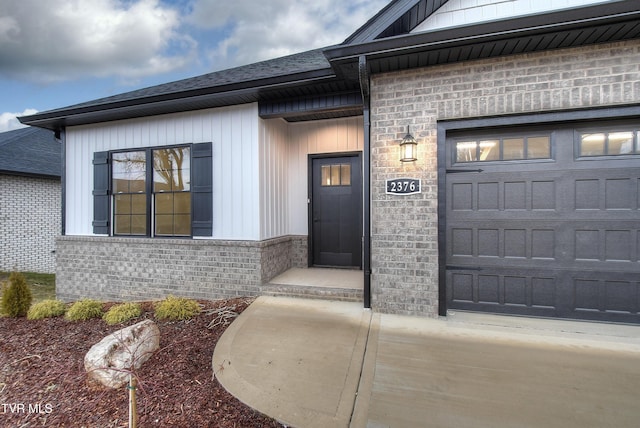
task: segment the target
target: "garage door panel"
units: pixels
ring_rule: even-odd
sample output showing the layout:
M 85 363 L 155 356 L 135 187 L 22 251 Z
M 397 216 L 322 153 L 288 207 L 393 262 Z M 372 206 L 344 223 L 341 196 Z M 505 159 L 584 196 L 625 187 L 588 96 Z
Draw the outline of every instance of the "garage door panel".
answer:
M 574 209 L 577 215 L 582 215 L 590 211 L 598 213 L 602 216 L 622 216 L 637 215 L 640 187 L 640 168 L 628 168 L 624 169 L 612 168 L 608 170 L 600 168 L 595 168 L 589 171 L 578 171 L 573 178 L 573 185 L 570 189 L 573 193 Z
M 581 221 L 579 227 L 573 229 L 573 238 L 575 261 L 582 261 L 599 262 L 607 265 L 606 270 L 616 270 L 617 266 L 629 271 L 640 273 L 640 265 L 633 263 L 620 264 L 620 262 L 638 262 L 640 258 L 640 220 L 632 221 L 624 221 L 620 220 L 615 222 L 591 221 Z M 595 265 L 593 269 L 604 268 Z
M 556 294 L 557 272 L 541 268 L 528 270 L 527 275 L 522 269 L 511 269 L 496 266 L 474 270 L 452 267 L 446 271 L 452 286 L 451 300 L 463 302 L 488 303 L 507 305 L 535 306 L 551 308 L 556 306 Z
M 544 316 L 557 316 L 556 302 L 557 298 L 557 278 L 548 271 L 530 271 L 530 275 L 523 275 L 522 270 L 497 268 L 484 268 L 480 271 L 473 271 L 452 269 L 447 271 L 449 303 L 453 304 L 457 309 L 481 310 L 492 312 L 524 314 Z
M 571 275 L 572 309 L 574 317 L 592 319 L 607 319 L 636 322 L 640 322 L 640 281 L 638 275 L 624 272 L 592 272 L 587 275 L 582 272 L 577 272 Z
M 513 173 L 499 173 L 484 172 L 473 174 L 455 174 L 450 184 L 447 199 L 450 203 L 449 210 L 456 212 L 466 212 L 472 215 L 486 216 L 486 211 L 544 211 L 541 215 L 560 209 L 559 204 L 563 200 L 557 197 L 562 194 L 560 189 L 567 186 L 566 178 L 560 176 L 541 179 L 539 173 L 524 173 L 518 174 L 519 180 L 513 180 Z
M 557 250 L 563 246 L 562 235 L 569 236 L 568 232 L 564 232 L 559 222 L 543 221 L 493 221 L 491 225 L 486 222 L 470 221 L 450 226 L 447 238 L 449 243 L 448 254 L 453 264 L 460 264 L 456 259 L 462 257 L 465 264 L 481 265 L 487 262 L 486 258 L 513 259 L 540 259 L 545 261 L 557 259 Z M 567 254 L 567 250 L 563 248 L 561 254 Z

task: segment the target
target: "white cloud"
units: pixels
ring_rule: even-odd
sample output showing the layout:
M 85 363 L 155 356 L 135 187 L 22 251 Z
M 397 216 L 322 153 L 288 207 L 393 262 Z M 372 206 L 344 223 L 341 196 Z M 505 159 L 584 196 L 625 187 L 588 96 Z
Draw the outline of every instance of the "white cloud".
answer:
M 133 79 L 177 69 L 192 61 L 195 55 L 196 42 L 189 36 L 179 33 L 181 22 L 179 12 L 155 0 L 19 0 L 0 0 L 0 74 L 14 78 L 45 83 L 72 79 L 84 76 L 116 76 L 127 79 Z
M 26 125 L 21 124 L 16 117 L 30 115 L 34 114 L 38 112 L 38 110 L 32 109 L 26 109 L 21 113 L 12 113 L 8 112 L 0 113 L 0 132 L 4 132 L 25 127 Z
M 188 19 L 193 24 L 201 28 L 211 30 L 225 30 L 225 36 L 210 53 L 212 68 L 218 69 L 236 65 L 249 63 L 340 43 L 379 11 L 389 0 L 296 0 L 281 0 L 257 1 L 241 0 L 220 2 L 219 0 L 194 0 L 192 12 Z

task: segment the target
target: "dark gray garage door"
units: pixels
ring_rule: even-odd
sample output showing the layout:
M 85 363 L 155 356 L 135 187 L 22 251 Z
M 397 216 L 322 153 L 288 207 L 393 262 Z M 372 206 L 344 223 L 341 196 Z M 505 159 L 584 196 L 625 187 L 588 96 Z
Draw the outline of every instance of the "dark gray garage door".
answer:
M 445 184 L 446 199 L 446 300 L 448 309 L 640 323 L 640 212 L 639 208 L 640 172 L 639 124 L 609 123 L 579 128 L 574 125 L 555 129 L 535 128 L 468 133 L 448 136 Z

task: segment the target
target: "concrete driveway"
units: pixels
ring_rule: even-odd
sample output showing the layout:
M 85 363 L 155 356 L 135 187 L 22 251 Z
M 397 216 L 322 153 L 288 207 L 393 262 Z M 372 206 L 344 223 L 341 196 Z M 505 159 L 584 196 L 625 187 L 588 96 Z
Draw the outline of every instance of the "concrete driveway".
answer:
M 363 309 L 356 303 L 269 297 L 260 297 L 229 327 L 218 343 L 213 358 L 213 371 L 224 387 L 245 403 L 289 426 L 308 427 L 640 427 L 640 327 L 469 314 L 454 314 L 443 320 L 377 314 Z

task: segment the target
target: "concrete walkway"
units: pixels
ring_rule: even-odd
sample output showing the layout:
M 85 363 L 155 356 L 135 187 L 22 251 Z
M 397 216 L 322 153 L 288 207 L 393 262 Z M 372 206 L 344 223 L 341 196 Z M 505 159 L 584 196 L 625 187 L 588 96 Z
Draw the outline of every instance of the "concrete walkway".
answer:
M 377 314 L 363 309 L 356 303 L 271 297 L 260 297 L 231 324 L 219 341 L 213 356 L 213 369 L 220 383 L 243 402 L 289 426 L 310 427 L 640 427 L 640 327 L 482 315 L 456 314 L 440 320 Z

